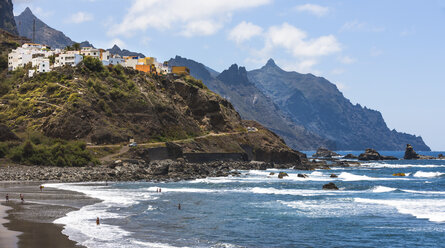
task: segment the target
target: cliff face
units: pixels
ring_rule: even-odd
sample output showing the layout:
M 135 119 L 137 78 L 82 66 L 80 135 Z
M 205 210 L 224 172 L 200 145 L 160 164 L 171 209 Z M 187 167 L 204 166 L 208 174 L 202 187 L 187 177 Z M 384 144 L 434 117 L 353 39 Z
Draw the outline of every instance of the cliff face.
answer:
M 328 140 L 309 132 L 303 127 L 295 124 L 276 105 L 273 101 L 257 88 L 256 85 L 250 82 L 247 76 L 247 72 L 245 68 L 234 65 L 220 74 L 214 71 L 209 71 L 209 69 L 200 63 L 177 56 L 169 61 L 169 65 L 181 65 L 189 67 L 193 76 L 200 79 L 213 91 L 219 94 L 229 100 L 240 114 L 243 119 L 257 121 L 283 138 L 288 145 L 295 149 L 304 150 L 316 149 L 320 146 L 325 146 L 332 147 L 333 143 Z
M 34 15 L 30 9 L 26 8 L 20 15 L 15 17 L 15 20 L 17 24 L 19 34 L 32 40 L 33 36 L 33 22 L 35 18 L 36 24 L 35 42 L 41 44 L 45 44 L 53 48 L 64 48 L 73 44 L 74 42 L 68 37 L 63 33 L 50 27 Z
M 0 0 L 0 29 L 2 29 L 12 34 L 17 35 L 18 35 L 18 32 L 15 20 L 14 20 L 12 0 Z
M 269 60 L 267 64 L 260 69 L 248 72 L 249 80 L 254 83 L 284 111 L 290 114 L 294 121 L 311 131 L 329 139 L 335 141 L 337 150 L 362 150 L 371 147 L 380 150 L 404 150 L 406 144 L 411 143 L 419 150 L 431 150 L 420 137 L 389 130 L 380 112 L 358 105 L 354 105 L 338 90 L 336 86 L 325 79 L 311 74 L 300 74 L 296 72 L 287 72 L 278 67 L 273 60 Z

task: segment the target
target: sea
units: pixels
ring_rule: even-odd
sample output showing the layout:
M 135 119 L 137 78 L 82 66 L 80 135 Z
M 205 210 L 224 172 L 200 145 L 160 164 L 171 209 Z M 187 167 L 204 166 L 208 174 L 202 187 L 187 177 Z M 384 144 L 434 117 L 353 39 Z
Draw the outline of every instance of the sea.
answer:
M 258 170 L 240 171 L 242 176 L 211 178 L 167 183 L 145 182 L 50 184 L 44 186 L 80 192 L 103 201 L 69 213 L 54 222 L 65 226 L 63 232 L 73 240 L 86 247 L 235 247 L 445 247 L 445 160 L 399 160 L 364 163 L 361 167 L 339 168 L 311 171 L 270 169 L 263 171 Z M 322 185 L 334 182 L 341 189 L 337 191 L 322 190 Z M 384 155 L 402 158 L 404 152 L 380 152 Z M 288 173 L 288 177 L 278 179 L 277 174 L 282 171 Z M 437 156 L 440 152 L 425 152 L 420 154 Z M 394 177 L 393 173 L 405 173 L 406 177 Z M 344 151 L 339 154 L 353 153 L 357 156 L 359 152 Z M 297 177 L 299 173 L 307 174 L 308 178 Z M 100 218 L 100 226 L 96 225 L 96 217 Z M 336 174 L 338 178 L 331 178 L 330 174 Z M 313 151 L 305 153 L 311 157 Z

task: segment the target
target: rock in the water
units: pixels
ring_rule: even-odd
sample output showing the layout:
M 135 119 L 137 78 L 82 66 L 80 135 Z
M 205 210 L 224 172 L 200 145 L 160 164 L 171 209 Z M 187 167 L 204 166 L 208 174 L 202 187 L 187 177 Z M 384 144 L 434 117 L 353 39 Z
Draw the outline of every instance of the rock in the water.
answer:
M 312 157 L 323 158 L 331 158 L 335 156 L 340 156 L 340 155 L 336 153 L 325 148 L 318 148 L 317 152 L 316 153 L 312 155 Z
M 270 172 L 269 176 L 270 174 L 272 176 L 276 174 L 274 172 Z
M 360 154 L 358 158 L 358 159 L 363 161 L 380 160 L 397 160 L 399 159 L 393 156 L 383 156 L 379 154 L 376 150 L 367 148 L 369 149 L 366 149 L 365 153 Z
M 419 159 L 420 157 L 414 150 L 412 146 L 409 144 L 407 144 L 406 147 L 404 158 L 404 159 L 408 160 L 415 159 Z
M 342 158 L 344 159 L 358 159 L 358 157 L 352 154 L 347 154 L 347 155 Z
M 330 182 L 330 183 L 323 185 L 323 190 L 339 190 L 339 189 L 334 183 Z
M 407 175 L 404 173 L 394 173 L 393 176 L 396 176 L 403 177 Z
M 366 161 L 373 160 L 382 160 L 382 157 L 376 150 L 372 149 L 368 149 L 370 148 L 366 149 L 365 153 L 360 154 L 358 158 L 360 160 Z
M 284 172 L 280 172 L 278 175 L 279 180 L 280 179 L 284 179 L 282 178 L 287 177 L 290 176 L 288 174 Z
M 331 174 L 330 177 L 333 178 L 337 178 L 339 177 L 335 174 Z
M 296 176 L 303 178 L 308 178 L 309 176 L 305 174 L 299 174 Z

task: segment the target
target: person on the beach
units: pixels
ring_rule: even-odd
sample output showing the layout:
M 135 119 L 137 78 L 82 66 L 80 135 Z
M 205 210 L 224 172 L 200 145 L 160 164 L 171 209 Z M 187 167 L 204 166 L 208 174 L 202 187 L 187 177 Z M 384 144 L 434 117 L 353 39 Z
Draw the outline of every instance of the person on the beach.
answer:
M 42 193 L 44 186 L 43 185 L 40 185 L 40 190 Z
M 99 217 L 97 217 L 96 222 L 97 225 L 100 225 L 100 221 Z
M 6 202 L 9 202 L 9 194 L 6 194 Z
M 181 204 L 179 202 L 178 206 L 178 210 L 181 210 Z
M 159 193 L 161 193 L 161 188 L 159 188 Z
M 20 198 L 22 203 L 24 202 L 24 195 L 22 194 L 20 194 Z
M 159 188 L 158 189 L 157 187 L 156 192 L 159 193 Z

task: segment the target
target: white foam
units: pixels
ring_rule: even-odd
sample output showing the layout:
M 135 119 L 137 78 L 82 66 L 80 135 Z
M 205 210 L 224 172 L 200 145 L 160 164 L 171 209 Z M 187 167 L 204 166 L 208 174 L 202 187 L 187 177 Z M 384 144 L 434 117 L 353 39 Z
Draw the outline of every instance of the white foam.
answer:
M 268 188 L 264 188 L 256 187 L 248 190 L 249 192 L 257 194 L 264 194 L 285 195 L 306 196 L 328 195 L 335 195 L 346 194 L 357 193 L 361 191 L 338 191 L 322 190 L 300 189 L 284 189 Z
M 420 194 L 437 195 L 445 195 L 445 192 L 443 191 L 422 191 L 410 190 L 406 190 L 402 189 L 402 191 L 409 193 Z
M 172 192 L 176 192 L 195 193 L 211 193 L 222 192 L 225 190 L 216 190 L 208 189 L 190 188 L 161 188 L 161 192 L 163 193 Z M 146 190 L 156 193 L 156 189 L 159 189 L 159 187 L 150 187 Z
M 445 222 L 445 201 L 441 199 L 425 199 L 417 200 L 419 199 L 399 200 L 386 200 L 374 199 L 354 198 L 355 202 L 369 204 L 376 204 L 388 206 L 396 208 L 398 212 L 404 214 L 408 214 L 420 219 L 427 219 L 432 222 Z
M 86 247 L 96 247 L 101 248 L 116 247 L 117 244 L 120 247 L 134 247 L 134 245 L 129 245 L 128 238 L 132 233 L 124 230 L 118 226 L 105 224 L 109 219 L 120 219 L 128 217 L 121 212 L 120 214 L 106 211 L 111 207 L 127 207 L 136 204 L 141 200 L 153 200 L 158 198 L 153 193 L 137 190 L 121 190 L 111 189 L 100 184 L 45 184 L 44 187 L 49 187 L 80 192 L 88 196 L 102 200 L 102 202 L 86 206 L 77 211 L 70 212 L 65 216 L 54 221 L 53 223 L 65 225 L 62 232 L 71 239 Z M 96 226 L 96 218 L 99 217 L 101 224 Z
M 397 164 L 379 163 L 363 163 L 362 166 L 364 166 L 374 168 L 412 168 L 416 167 L 421 168 L 428 168 L 445 167 L 445 165 L 440 165 L 428 164 L 424 165 L 414 164 Z
M 375 193 L 379 193 L 390 192 L 397 190 L 397 188 L 394 188 L 382 186 L 378 186 L 374 187 L 371 191 Z
M 445 173 L 437 172 L 428 172 L 418 171 L 412 176 L 414 177 L 431 178 L 435 177 L 439 177 L 443 175 L 445 175 Z
M 389 180 L 408 180 L 404 178 L 381 178 L 371 177 L 364 175 L 357 175 L 350 173 L 346 172 L 342 172 L 342 173 L 338 175 L 338 178 L 343 181 L 370 181 Z

